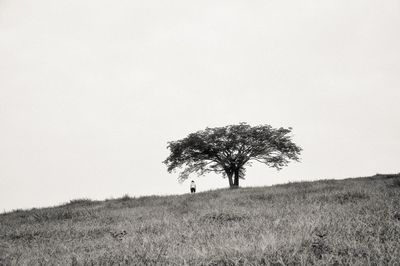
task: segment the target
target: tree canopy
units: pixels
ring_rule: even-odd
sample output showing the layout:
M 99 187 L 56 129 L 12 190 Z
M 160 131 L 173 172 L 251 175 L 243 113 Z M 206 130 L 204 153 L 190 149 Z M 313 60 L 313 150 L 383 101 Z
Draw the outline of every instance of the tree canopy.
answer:
M 167 169 L 170 173 L 179 168 L 183 169 L 179 175 L 179 180 L 183 181 L 187 179 L 192 172 L 201 175 L 211 172 L 221 173 L 223 176 L 228 178 L 230 187 L 234 188 L 239 186 L 239 180 L 244 178 L 246 167 L 251 165 L 252 162 L 258 162 L 279 170 L 285 166 L 292 160 L 299 161 L 299 156 L 302 149 L 293 142 L 291 134 L 293 128 L 274 128 L 269 125 L 261 125 L 253 127 L 245 123 L 241 123 L 236 125 L 230 125 L 223 127 L 208 128 L 190 134 L 184 139 L 169 142 L 167 147 L 170 151 L 170 156 L 163 162 L 167 165 Z

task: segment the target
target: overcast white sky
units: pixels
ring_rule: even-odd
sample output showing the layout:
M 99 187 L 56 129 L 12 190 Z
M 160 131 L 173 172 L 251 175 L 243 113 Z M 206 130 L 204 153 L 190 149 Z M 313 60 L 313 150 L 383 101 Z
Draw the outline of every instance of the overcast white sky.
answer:
M 247 173 L 247 179 L 241 182 L 241 186 L 261 186 L 291 181 L 362 176 L 384 173 L 400 172 L 400 0 L 374 1 L 370 0 L 300 1 L 267 0 L 259 1 L 171 1 L 35 0 L 0 0 L 0 210 L 56 205 L 77 198 L 102 199 L 121 196 L 126 193 L 132 196 L 155 194 L 179 194 L 188 192 L 188 183 L 178 184 L 176 174 L 168 174 L 162 162 L 168 155 L 167 142 L 185 137 L 188 133 L 209 127 L 245 122 L 252 125 L 267 124 L 294 128 L 294 141 L 304 148 L 301 163 L 293 163 L 281 172 L 256 164 Z M 199 191 L 229 186 L 227 180 L 214 174 L 196 179 Z

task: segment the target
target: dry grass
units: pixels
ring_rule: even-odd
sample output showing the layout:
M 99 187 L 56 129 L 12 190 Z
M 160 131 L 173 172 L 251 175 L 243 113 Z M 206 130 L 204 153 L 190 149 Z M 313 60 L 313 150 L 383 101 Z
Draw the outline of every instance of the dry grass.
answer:
M 260 188 L 246 188 L 234 190 L 220 190 L 181 196 L 131 198 L 127 195 L 120 199 L 96 202 L 85 199 L 72 201 L 60 207 L 17 211 L 0 215 L 0 265 L 187 265 L 400 265 L 400 175 L 378 175 L 367 178 L 296 183 Z

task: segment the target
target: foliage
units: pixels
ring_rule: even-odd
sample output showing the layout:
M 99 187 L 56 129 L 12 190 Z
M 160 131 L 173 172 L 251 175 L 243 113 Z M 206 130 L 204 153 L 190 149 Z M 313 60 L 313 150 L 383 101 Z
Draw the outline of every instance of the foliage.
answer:
M 170 151 L 170 156 L 163 162 L 167 165 L 169 173 L 179 168 L 184 168 L 179 177 L 180 181 L 186 180 L 192 172 L 201 175 L 210 172 L 222 173 L 224 177 L 228 177 L 230 187 L 238 187 L 239 183 L 239 178 L 244 179 L 246 166 L 256 161 L 279 170 L 286 165 L 292 160 L 298 161 L 301 150 L 302 149 L 292 142 L 290 134 L 293 128 L 280 128 L 276 129 L 268 125 L 251 126 L 245 123 L 239 123 L 241 124 L 222 127 L 209 128 L 190 134 L 184 139 L 169 142 L 168 147 Z

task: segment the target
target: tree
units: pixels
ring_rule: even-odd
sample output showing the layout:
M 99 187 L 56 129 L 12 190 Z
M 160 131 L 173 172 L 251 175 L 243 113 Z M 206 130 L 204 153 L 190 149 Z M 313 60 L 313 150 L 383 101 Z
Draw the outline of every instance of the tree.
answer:
M 183 181 L 187 179 L 191 173 L 196 173 L 200 176 L 210 172 L 222 173 L 224 177 L 228 177 L 230 188 L 237 188 L 239 185 L 239 179 L 244 179 L 245 171 L 246 166 L 250 166 L 253 162 L 259 162 L 279 170 L 286 165 L 292 160 L 299 161 L 299 156 L 302 149 L 292 142 L 290 134 L 293 128 L 280 128 L 276 129 L 268 125 L 251 126 L 245 123 L 241 123 L 237 125 L 230 125 L 223 127 L 207 128 L 203 130 L 190 134 L 184 139 L 169 142 L 167 147 L 170 151 L 169 157 L 164 161 L 170 173 L 179 168 L 183 168 L 178 180 Z

